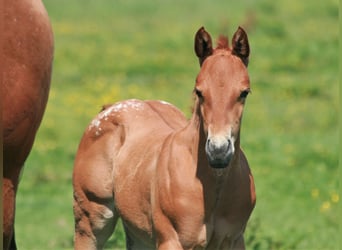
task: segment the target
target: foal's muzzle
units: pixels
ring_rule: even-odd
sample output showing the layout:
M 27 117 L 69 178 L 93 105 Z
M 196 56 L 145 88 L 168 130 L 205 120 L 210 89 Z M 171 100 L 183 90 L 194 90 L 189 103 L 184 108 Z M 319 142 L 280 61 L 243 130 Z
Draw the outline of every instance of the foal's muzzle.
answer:
M 224 168 L 228 166 L 230 162 L 234 153 L 234 146 L 231 140 L 229 139 L 218 137 L 220 138 L 208 138 L 206 144 L 206 148 L 205 148 L 208 160 L 211 167 L 216 168 Z

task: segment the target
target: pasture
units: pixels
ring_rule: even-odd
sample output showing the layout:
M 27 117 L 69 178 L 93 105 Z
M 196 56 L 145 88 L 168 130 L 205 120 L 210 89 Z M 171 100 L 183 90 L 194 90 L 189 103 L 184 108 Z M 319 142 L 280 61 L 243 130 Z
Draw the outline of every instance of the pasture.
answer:
M 172 103 L 189 116 L 192 103 L 192 92 L 199 65 L 193 49 L 193 37 L 198 28 L 204 26 L 212 35 L 214 40 L 221 32 L 231 38 L 239 24 L 247 30 L 251 49 L 249 69 L 252 92 L 247 101 L 242 124 L 241 144 L 248 158 L 256 183 L 257 203 L 246 230 L 247 249 L 314 249 L 339 250 L 339 224 L 338 208 L 340 204 L 338 169 L 339 132 L 338 128 L 339 98 L 338 71 L 338 0 L 317 1 L 272 0 L 250 1 L 168 1 L 108 0 L 92 1 L 43 0 L 54 28 L 55 42 L 55 52 L 52 85 L 46 112 L 30 156 L 23 172 L 17 198 L 16 225 L 16 236 L 18 249 L 73 249 L 72 180 L 73 160 L 82 134 L 87 125 L 100 110 L 102 105 L 129 98 L 146 99 L 161 99 Z M 107 245 L 108 249 L 123 249 L 125 244 L 123 230 L 119 225 Z

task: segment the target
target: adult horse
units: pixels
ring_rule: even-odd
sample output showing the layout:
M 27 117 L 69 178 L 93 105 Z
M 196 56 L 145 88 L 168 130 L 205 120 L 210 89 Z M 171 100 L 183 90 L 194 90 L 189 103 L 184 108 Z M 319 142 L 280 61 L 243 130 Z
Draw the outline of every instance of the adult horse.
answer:
M 194 89 L 195 100 L 192 118 L 188 122 L 183 114 L 173 106 L 164 102 L 152 101 L 126 100 L 105 108 L 88 126 L 80 143 L 75 161 L 73 177 L 75 228 L 75 249 L 100 249 L 112 233 L 119 216 L 122 219 L 126 234 L 126 244 L 129 249 L 244 249 L 243 234 L 249 217 L 255 205 L 255 195 L 253 178 L 245 156 L 240 147 L 240 126 L 245 101 L 250 89 L 249 77 L 247 71 L 249 48 L 247 34 L 239 27 L 232 40 L 231 50 L 225 37 L 220 37 L 217 48 L 213 49 L 210 35 L 201 27 L 195 37 L 195 51 L 201 66 Z
M 48 16 L 44 7 L 40 0 L 24 0 L 16 1 L 6 0 L 0 12 L 4 22 L 2 37 L 2 60 L 1 64 L 2 80 L 2 90 L 1 95 L 2 105 L 3 149 L 3 245 L 3 249 L 16 249 L 14 235 L 15 199 L 19 180 L 19 176 L 25 161 L 31 150 L 35 136 L 43 116 L 48 97 L 53 56 L 53 35 Z

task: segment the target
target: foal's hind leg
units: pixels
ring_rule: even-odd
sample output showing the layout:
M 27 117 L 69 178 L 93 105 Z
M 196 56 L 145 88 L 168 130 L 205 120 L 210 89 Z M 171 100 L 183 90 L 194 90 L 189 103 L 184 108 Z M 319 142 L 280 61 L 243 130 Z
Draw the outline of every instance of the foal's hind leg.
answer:
M 79 151 L 76 157 L 73 179 L 74 195 L 75 238 L 75 249 L 81 250 L 94 249 L 102 249 L 107 240 L 113 232 L 118 218 L 118 214 L 115 208 L 113 193 L 112 186 L 113 188 L 111 173 L 111 164 L 106 157 L 102 157 L 90 150 L 82 153 L 81 155 Z
M 102 249 L 104 245 L 113 232 L 118 219 L 118 216 L 115 210 L 113 200 L 111 199 L 102 199 L 93 195 L 89 193 L 85 195 L 82 194 L 79 196 L 76 194 L 74 198 L 74 205 L 75 227 L 75 249 L 81 250 L 86 249 Z
M 115 122 L 115 114 L 110 114 L 110 109 L 107 112 L 94 119 L 86 131 L 80 143 L 78 151 L 76 156 L 73 174 L 74 204 L 75 228 L 75 249 L 83 250 L 84 249 L 102 249 L 105 243 L 113 232 L 119 216 L 115 207 L 114 198 L 113 168 L 116 154 L 122 145 L 123 137 L 123 132 L 122 127 Z

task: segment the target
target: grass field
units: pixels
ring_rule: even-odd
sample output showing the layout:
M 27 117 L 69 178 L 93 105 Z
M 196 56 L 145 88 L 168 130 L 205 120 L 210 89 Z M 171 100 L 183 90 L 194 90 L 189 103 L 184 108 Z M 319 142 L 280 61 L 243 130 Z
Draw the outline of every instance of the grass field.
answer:
M 16 234 L 19 249 L 69 249 L 73 248 L 72 173 L 74 156 L 84 129 L 104 104 L 128 98 L 151 99 L 162 99 L 173 103 L 189 116 L 192 98 L 191 94 L 199 65 L 193 51 L 193 37 L 198 28 L 204 25 L 214 38 L 221 33 L 231 36 L 239 25 L 245 27 L 249 36 L 251 55 L 249 68 L 252 90 L 247 102 L 244 114 L 241 143 L 247 155 L 256 181 L 257 203 L 246 231 L 247 249 L 262 249 L 334 250 L 340 249 L 338 231 L 340 217 L 337 212 L 340 204 L 338 169 L 339 132 L 338 127 L 339 101 L 338 68 L 338 0 L 312 1 L 282 0 L 198 1 L 193 0 L 183 1 L 93 0 L 43 0 L 50 16 L 55 36 L 55 54 L 52 85 L 48 106 L 33 149 L 25 167 L 17 197 Z M 124 235 L 120 225 L 106 246 L 110 249 L 124 249 Z

